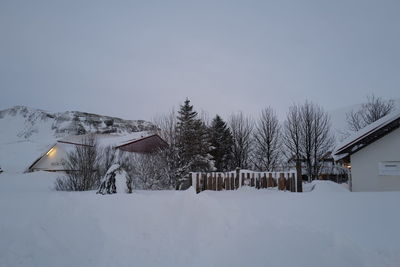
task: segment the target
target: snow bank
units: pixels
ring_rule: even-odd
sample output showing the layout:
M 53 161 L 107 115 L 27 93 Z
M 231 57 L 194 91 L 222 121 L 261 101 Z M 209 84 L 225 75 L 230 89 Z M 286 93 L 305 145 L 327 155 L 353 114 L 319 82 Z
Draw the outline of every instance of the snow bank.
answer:
M 206 191 L 196 195 L 193 190 L 183 191 L 136 191 L 132 194 L 96 195 L 95 191 L 87 192 L 57 192 L 52 190 L 55 174 L 38 172 L 30 174 L 0 174 L 0 266 L 203 266 L 350 266 L 400 266 L 400 230 L 400 215 L 397 211 L 400 200 L 400 192 L 376 193 L 343 193 L 330 183 L 317 181 L 314 193 L 288 193 L 271 190 L 257 190 L 246 188 L 241 190 L 220 192 Z
M 306 187 L 313 189 L 312 190 L 308 190 L 314 193 L 328 193 L 345 192 L 349 192 L 348 188 L 344 185 L 338 184 L 334 182 L 330 181 L 318 181 L 316 180 L 312 182 Z

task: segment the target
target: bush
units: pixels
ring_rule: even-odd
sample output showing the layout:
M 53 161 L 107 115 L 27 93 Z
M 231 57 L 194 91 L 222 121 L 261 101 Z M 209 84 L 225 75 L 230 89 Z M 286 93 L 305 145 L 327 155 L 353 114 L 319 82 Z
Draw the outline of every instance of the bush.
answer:
M 66 161 L 63 163 L 66 171 L 65 175 L 61 177 L 58 177 L 55 183 L 55 189 L 62 191 L 81 191 L 97 189 L 100 184 L 99 164 L 100 160 L 100 155 L 95 137 L 94 135 L 90 135 L 85 137 L 81 145 L 76 145 L 73 151 L 68 153 Z
M 146 154 L 126 153 L 121 159 L 121 166 L 126 173 L 127 183 L 133 184 L 136 189 L 152 190 L 169 189 L 174 188 L 170 178 L 168 174 L 168 167 L 165 159 L 160 152 L 155 152 L 157 153 Z

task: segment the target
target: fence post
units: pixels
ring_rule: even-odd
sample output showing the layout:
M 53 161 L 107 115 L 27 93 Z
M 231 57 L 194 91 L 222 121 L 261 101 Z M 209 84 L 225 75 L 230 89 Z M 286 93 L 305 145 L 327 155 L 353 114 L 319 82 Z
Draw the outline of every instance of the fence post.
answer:
M 237 181 L 235 183 L 235 189 L 238 189 L 239 188 L 241 184 L 240 169 L 238 166 L 236 169 L 236 179 Z
M 263 188 L 267 188 L 267 178 L 266 173 L 264 173 L 263 178 Z
M 292 173 L 292 184 L 293 182 L 292 192 L 297 192 L 297 178 L 295 173 Z
M 272 173 L 268 173 L 270 174 L 267 176 L 269 176 L 267 182 L 267 187 L 274 187 L 274 181 L 272 175 Z
M 199 193 L 200 191 L 200 184 L 199 177 L 199 173 L 196 173 L 196 183 L 195 187 L 196 193 Z
M 286 190 L 291 192 L 292 184 L 291 180 L 290 173 L 286 173 L 287 178 L 286 179 Z
M 280 173 L 279 175 L 278 182 L 278 190 L 285 190 L 286 186 L 285 185 L 285 180 L 284 173 Z
M 207 182 L 207 188 L 208 190 L 212 190 L 212 174 L 208 174 L 207 177 L 208 175 Z
M 202 173 L 201 175 L 202 185 L 202 191 L 205 191 L 207 188 L 207 177 L 206 173 Z

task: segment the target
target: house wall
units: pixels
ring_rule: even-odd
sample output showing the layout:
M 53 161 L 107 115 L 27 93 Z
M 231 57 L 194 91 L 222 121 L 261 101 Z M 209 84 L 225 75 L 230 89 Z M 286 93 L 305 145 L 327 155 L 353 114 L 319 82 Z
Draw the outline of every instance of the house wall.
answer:
M 352 155 L 351 154 L 352 180 L 352 191 L 400 191 L 400 176 L 387 176 L 379 175 L 379 163 L 385 161 L 400 161 L 400 127 L 390 133 L 365 147 Z
M 67 151 L 69 151 L 73 145 L 69 145 L 65 144 L 57 143 L 54 148 L 54 151 L 48 155 L 45 154 L 32 168 L 32 170 L 51 170 L 55 171 L 59 170 L 63 170 L 64 168 L 62 164 L 62 160 L 67 158 Z

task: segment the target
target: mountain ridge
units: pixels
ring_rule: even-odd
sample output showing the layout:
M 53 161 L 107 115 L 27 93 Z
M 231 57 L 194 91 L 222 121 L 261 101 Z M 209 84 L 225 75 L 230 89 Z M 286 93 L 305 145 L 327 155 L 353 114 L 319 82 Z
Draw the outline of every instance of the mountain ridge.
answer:
M 13 118 L 22 121 L 21 129 L 16 129 L 15 135 L 22 139 L 29 139 L 40 131 L 43 125 L 39 124 L 45 124 L 49 126 L 55 138 L 59 138 L 68 135 L 76 134 L 95 133 L 105 134 L 106 133 L 115 133 L 122 134 L 141 131 L 151 131 L 155 129 L 155 126 L 151 123 L 144 120 L 129 120 L 103 115 L 78 111 L 50 112 L 45 110 L 22 106 L 16 106 L 6 109 L 0 111 L 0 124 L 4 119 L 10 123 Z

